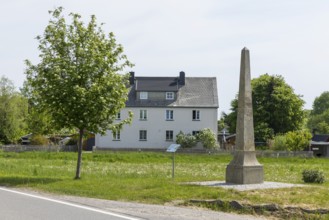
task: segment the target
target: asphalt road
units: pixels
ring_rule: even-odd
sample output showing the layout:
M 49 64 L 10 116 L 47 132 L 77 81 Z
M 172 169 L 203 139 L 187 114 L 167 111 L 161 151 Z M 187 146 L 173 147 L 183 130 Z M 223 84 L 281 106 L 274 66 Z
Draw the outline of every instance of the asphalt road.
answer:
M 90 207 L 67 202 L 36 195 L 21 192 L 0 187 L 0 219 L 5 220 L 66 220 L 66 219 L 73 220 L 106 220 L 136 220 L 139 219 L 131 216 L 126 216 Z
M 236 220 L 264 220 L 265 218 L 254 216 L 233 214 L 201 209 L 197 208 L 181 207 L 170 205 L 155 205 L 115 201 L 82 197 L 74 196 L 52 194 L 34 191 L 27 189 L 16 189 L 0 187 L 0 220 L 88 220 L 150 220 Z

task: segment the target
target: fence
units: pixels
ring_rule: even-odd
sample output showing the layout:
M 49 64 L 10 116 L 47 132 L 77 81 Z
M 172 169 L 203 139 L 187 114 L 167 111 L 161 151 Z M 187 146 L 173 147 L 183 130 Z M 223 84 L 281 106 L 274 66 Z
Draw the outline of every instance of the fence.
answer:
M 53 152 L 66 151 L 68 152 L 77 151 L 77 146 L 72 145 L 68 146 L 52 145 L 44 146 L 22 145 L 5 145 L 1 147 L 3 151 L 8 152 L 14 152 L 37 151 L 42 151 Z M 274 158 L 289 157 L 304 157 L 309 158 L 313 157 L 313 151 L 296 151 L 292 152 L 288 151 L 256 151 L 256 155 L 259 157 L 270 157 Z M 234 154 L 234 151 L 231 151 L 219 149 L 211 149 L 189 148 L 181 148 L 177 150 L 177 153 L 184 153 L 207 154 Z M 94 147 L 93 152 L 119 151 L 123 151 L 154 152 L 165 152 L 167 149 L 158 149 L 152 148 L 148 149 L 128 148 L 100 148 Z
M 77 146 L 68 146 L 62 145 L 64 146 L 58 145 L 39 146 L 33 145 L 5 145 L 1 147 L 3 151 L 8 152 L 17 152 L 36 151 L 44 151 L 51 152 L 68 151 L 77 151 Z
M 118 151 L 143 152 L 166 152 L 167 149 L 165 148 L 105 148 L 93 147 L 93 152 L 99 152 L 114 151 Z M 178 153 L 194 153 L 199 154 L 197 153 L 204 154 L 217 154 L 221 153 L 228 154 L 231 152 L 220 150 L 222 149 L 212 149 L 194 148 L 180 148 L 175 152 Z
M 303 157 L 310 158 L 314 156 L 313 151 L 256 151 L 256 155 L 260 157 L 273 157 L 277 158 L 284 157 Z
M 272 157 L 276 158 L 287 157 L 304 157 L 309 158 L 313 157 L 313 151 L 296 151 L 292 152 L 288 151 L 256 151 L 256 156 L 259 157 Z M 180 148 L 175 152 L 177 153 L 181 153 L 210 154 L 223 154 L 232 155 L 234 154 L 234 150 L 213 149 L 193 148 Z M 117 151 L 130 151 L 135 152 L 133 151 L 144 152 L 164 152 L 167 150 L 165 149 L 159 149 L 149 148 L 145 149 L 131 148 L 102 148 L 94 147 L 92 152 L 96 152 Z

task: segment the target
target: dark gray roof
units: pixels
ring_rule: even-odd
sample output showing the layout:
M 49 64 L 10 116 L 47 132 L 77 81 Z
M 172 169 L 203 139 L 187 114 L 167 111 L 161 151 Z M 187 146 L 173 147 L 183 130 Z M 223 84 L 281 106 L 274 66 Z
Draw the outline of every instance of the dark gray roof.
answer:
M 185 81 L 185 85 L 178 92 L 178 97 L 176 101 L 173 105 L 191 107 L 195 106 L 204 107 L 218 107 L 217 83 L 215 77 L 186 77 Z
M 211 107 L 218 108 L 217 82 L 215 77 L 185 77 L 185 85 L 172 85 L 168 82 L 174 83 L 177 77 L 137 77 L 137 91 L 136 90 L 136 83 L 130 87 L 130 90 L 128 100 L 126 103 L 126 107 Z M 139 91 L 177 91 L 177 100 L 151 101 L 153 100 L 136 100 L 136 92 Z M 141 82 L 142 80 L 142 87 L 138 86 Z M 174 88 L 176 86 L 176 90 L 169 90 Z M 151 85 L 152 82 L 155 85 Z
M 135 80 L 135 90 L 138 91 L 169 91 L 178 91 L 178 78 L 176 77 L 136 77 Z
M 312 141 L 319 142 L 329 142 L 329 134 L 316 134 L 312 137 Z

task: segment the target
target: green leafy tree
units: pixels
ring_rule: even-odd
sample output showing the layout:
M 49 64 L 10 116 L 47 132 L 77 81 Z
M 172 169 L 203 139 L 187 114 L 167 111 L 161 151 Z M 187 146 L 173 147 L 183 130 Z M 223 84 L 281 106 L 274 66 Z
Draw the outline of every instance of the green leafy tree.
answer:
M 329 132 L 329 109 L 318 115 L 310 115 L 308 122 L 308 126 L 311 131 L 322 134 L 328 134 Z
M 252 80 L 252 89 L 253 107 L 254 117 L 255 137 L 257 141 L 266 141 L 266 139 L 271 138 L 276 134 L 281 133 L 285 133 L 289 131 L 299 130 L 303 126 L 305 118 L 305 113 L 302 108 L 303 108 L 304 102 L 299 95 L 295 95 L 293 88 L 287 84 L 282 76 L 278 75 L 271 76 L 267 74 L 264 74 Z M 225 120 L 230 126 L 230 132 L 235 132 L 236 126 L 238 103 L 237 99 L 234 99 L 231 103 L 231 108 L 232 112 L 228 114 Z
M 327 91 L 322 93 L 319 97 L 316 97 L 313 103 L 313 108 L 310 114 L 308 122 L 308 128 L 312 131 L 322 134 L 328 134 L 329 132 L 329 92 Z
M 27 122 L 29 133 L 45 135 L 49 135 L 53 133 L 57 133 L 55 130 L 55 126 L 53 125 L 53 121 L 49 114 L 46 113 L 48 112 L 42 111 L 38 111 L 37 107 L 35 106 L 29 106 L 29 113 L 27 118 Z
M 257 141 L 262 142 L 266 142 L 268 140 L 273 138 L 274 136 L 274 130 L 271 128 L 269 126 L 266 122 L 258 122 L 254 128 L 254 134 L 256 138 Z
M 222 115 L 224 119 L 224 123 L 228 125 L 229 132 L 233 134 L 236 133 L 237 116 L 238 100 L 236 95 L 236 98 L 231 101 L 231 112 L 228 114 L 222 114 Z
M 318 97 L 316 97 L 313 103 L 313 110 L 311 111 L 311 115 L 317 115 L 321 114 L 329 109 L 329 91 L 325 91 Z
M 228 128 L 228 126 L 225 121 L 225 119 L 227 116 L 224 111 L 223 113 L 222 111 L 221 116 L 219 121 L 218 119 L 218 131 L 222 131 L 224 128 Z
M 21 136 L 25 135 L 26 129 L 26 123 L 25 119 L 27 115 L 27 101 L 20 93 L 15 90 L 15 87 L 11 80 L 1 76 L 0 81 L 0 142 L 5 143 L 17 143 Z
M 329 123 L 328 123 L 324 120 L 320 122 L 315 126 L 315 131 L 320 133 L 323 134 L 329 134 Z M 328 118 L 328 116 L 329 114 L 325 114 L 327 115 L 326 118 L 327 120 Z
M 33 65 L 30 61 L 26 60 L 27 70 L 26 72 L 28 84 L 31 86 L 33 103 L 37 103 L 37 107 L 49 113 L 57 129 L 64 128 L 73 128 L 77 129 L 79 133 L 77 166 L 75 179 L 80 179 L 81 173 L 82 147 L 82 142 L 83 136 L 86 131 L 103 134 L 109 129 L 114 130 L 121 129 L 124 123 L 130 123 L 132 115 L 118 124 L 114 124 L 117 113 L 124 107 L 127 99 L 128 91 L 128 74 L 122 74 L 126 68 L 132 66 L 123 53 L 123 47 L 117 43 L 113 33 L 105 34 L 101 26 L 97 25 L 96 18 L 93 14 L 88 24 L 84 25 L 79 14 L 70 13 L 71 23 L 68 23 L 64 17 L 62 8 L 61 7 L 49 12 L 52 16 L 42 36 L 36 37 L 39 42 L 40 60 L 39 64 Z
M 52 122 L 54 122 L 53 121 L 50 114 L 47 110 L 39 108 L 38 107 L 37 105 L 40 104 L 35 102 L 32 96 L 33 89 L 31 85 L 30 86 L 29 81 L 25 81 L 22 88 L 20 89 L 21 93 L 28 101 L 28 115 L 26 119 L 28 130 L 28 132 L 37 135 L 35 134 L 46 135 L 50 135 L 54 133 L 58 133 L 58 131 L 56 131 L 55 127 Z

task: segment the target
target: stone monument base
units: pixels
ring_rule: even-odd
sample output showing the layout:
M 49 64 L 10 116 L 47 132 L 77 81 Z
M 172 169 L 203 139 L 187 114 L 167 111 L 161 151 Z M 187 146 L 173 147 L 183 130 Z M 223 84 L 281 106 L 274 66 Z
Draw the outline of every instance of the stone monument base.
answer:
M 226 169 L 226 183 L 239 184 L 258 184 L 263 183 L 264 176 L 263 167 L 262 165 L 245 166 L 241 165 L 234 165 L 229 164 Z

